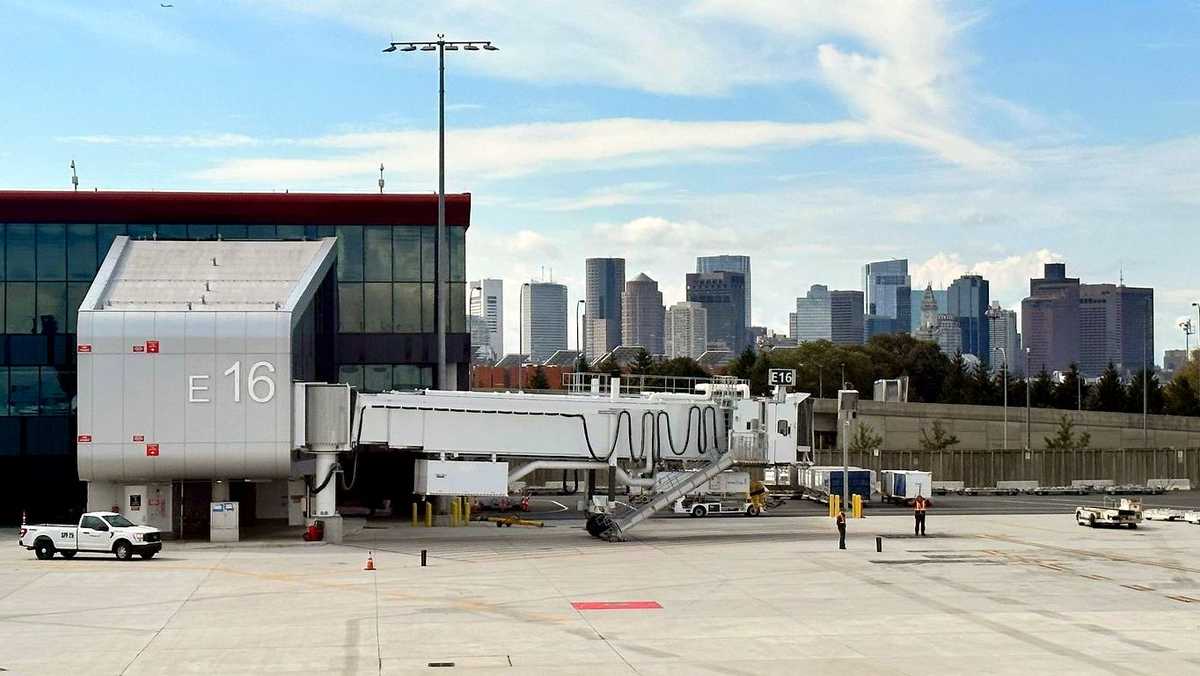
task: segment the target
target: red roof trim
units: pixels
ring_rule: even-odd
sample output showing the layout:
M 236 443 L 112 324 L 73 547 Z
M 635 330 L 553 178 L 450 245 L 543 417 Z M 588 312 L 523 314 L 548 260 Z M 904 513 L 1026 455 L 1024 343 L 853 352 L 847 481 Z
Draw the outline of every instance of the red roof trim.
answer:
M 0 191 L 0 222 L 23 223 L 133 223 L 341 225 L 346 224 L 384 225 L 433 224 L 437 222 L 437 194 L 260 193 L 148 192 Z M 446 195 L 446 221 L 448 225 L 468 226 L 470 218 L 470 193 Z

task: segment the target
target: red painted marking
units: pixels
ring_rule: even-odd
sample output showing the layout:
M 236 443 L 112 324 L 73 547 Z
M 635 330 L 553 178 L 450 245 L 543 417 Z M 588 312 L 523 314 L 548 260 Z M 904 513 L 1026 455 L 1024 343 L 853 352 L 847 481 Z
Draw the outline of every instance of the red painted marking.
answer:
M 572 607 L 577 610 L 623 610 L 646 609 L 661 609 L 662 607 L 657 601 L 620 601 L 618 602 L 572 602 Z
M 146 456 L 151 457 L 155 457 L 159 456 L 159 444 L 156 443 L 152 444 L 146 444 Z
M 140 353 L 145 352 L 145 345 L 133 345 L 131 350 L 135 353 Z
M 88 434 L 80 434 L 77 438 L 78 443 L 90 443 L 92 440 L 92 435 Z
M 132 441 L 135 442 L 144 442 L 145 439 L 144 435 L 137 434 L 139 435 L 133 435 L 132 437 Z
M 147 353 L 159 353 L 159 341 L 155 340 L 148 340 L 145 345 Z
M 88 353 L 92 352 L 92 344 L 79 344 L 77 347 L 77 351 L 80 353 Z

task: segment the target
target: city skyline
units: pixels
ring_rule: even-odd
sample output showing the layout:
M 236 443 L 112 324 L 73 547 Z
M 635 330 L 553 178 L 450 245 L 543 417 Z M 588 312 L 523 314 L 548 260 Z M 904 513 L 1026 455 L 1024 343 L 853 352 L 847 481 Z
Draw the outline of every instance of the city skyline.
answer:
M 661 282 L 667 304 L 683 298 L 683 277 L 699 255 L 742 254 L 755 260 L 752 324 L 783 330 L 796 298 L 815 282 L 839 289 L 858 289 L 859 265 L 906 256 L 914 290 L 976 272 L 991 280 L 991 298 L 1015 309 L 1045 261 L 1069 260 L 1074 275 L 1156 288 L 1155 348 L 1184 347 L 1177 322 L 1200 296 L 1191 268 L 1200 127 L 1193 75 L 1174 66 L 1196 60 L 1200 46 L 1185 33 L 1200 11 L 1194 4 L 1151 2 L 1096 11 L 1020 3 L 885 3 L 876 11 L 833 12 L 800 3 L 666 3 L 652 7 L 618 1 L 563 9 L 531 35 L 521 7 L 431 6 L 401 13 L 386 4 L 181 4 L 173 8 L 9 3 L 0 12 L 0 36 L 29 65 L 9 76 L 23 103 L 9 114 L 0 144 L 0 184 L 10 188 L 70 188 L 70 161 L 78 164 L 81 190 L 375 191 L 381 163 L 388 193 L 431 191 L 436 186 L 436 67 L 427 54 L 388 59 L 378 51 L 390 39 L 423 39 L 450 26 L 454 37 L 494 39 L 500 52 L 447 56 L 447 189 L 475 195 L 467 276 L 522 281 L 544 266 L 556 268 L 573 301 L 583 295 L 582 256 L 620 256 Z M 518 344 L 517 302 L 505 305 L 505 345 Z M 606 30 L 633 17 L 659 40 Z M 158 95 L 138 95 L 148 83 Z

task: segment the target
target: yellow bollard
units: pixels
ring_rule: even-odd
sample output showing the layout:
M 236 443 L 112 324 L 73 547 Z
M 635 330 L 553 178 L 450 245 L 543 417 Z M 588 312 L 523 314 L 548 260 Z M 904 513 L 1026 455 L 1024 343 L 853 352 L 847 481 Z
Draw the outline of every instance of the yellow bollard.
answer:
M 852 497 L 852 510 L 853 518 L 862 518 L 863 512 L 862 496 L 858 494 L 854 494 Z
M 840 510 L 840 495 L 829 495 L 829 515 L 831 518 L 835 518 Z
M 412 527 L 418 527 L 418 505 L 415 501 L 411 505 L 411 523 Z
M 425 502 L 425 527 L 433 527 L 433 504 L 430 502 Z
M 471 515 L 471 502 L 469 497 L 464 496 L 463 500 L 464 508 L 464 526 L 468 526 L 470 521 Z
M 459 505 L 457 497 L 450 499 L 450 506 L 449 525 L 452 527 L 458 527 L 458 517 Z

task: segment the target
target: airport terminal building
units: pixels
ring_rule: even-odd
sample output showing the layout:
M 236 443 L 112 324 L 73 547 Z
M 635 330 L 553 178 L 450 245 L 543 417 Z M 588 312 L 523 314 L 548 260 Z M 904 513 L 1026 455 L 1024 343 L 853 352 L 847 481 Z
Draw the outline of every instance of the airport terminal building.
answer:
M 225 476 L 230 499 L 241 501 L 243 519 L 287 517 L 288 450 L 279 443 L 286 436 L 289 383 L 295 379 L 348 383 L 365 392 L 433 386 L 436 345 L 434 339 L 436 195 L 83 192 L 0 192 L 0 389 L 0 471 L 14 488 L 0 495 L 0 523 L 16 523 L 24 512 L 36 522 L 71 518 L 89 502 L 81 478 L 93 480 L 92 501 L 103 500 L 104 480 L 142 481 L 169 495 L 171 529 L 186 530 L 181 507 L 191 500 L 206 506 L 213 493 L 210 478 Z M 447 195 L 449 266 L 447 371 L 460 389 L 467 389 L 470 347 L 466 321 L 465 237 L 470 215 L 470 195 Z M 365 482 L 346 498 L 368 504 L 402 497 L 411 490 L 411 473 L 394 456 L 366 454 Z M 222 397 L 248 409 L 237 414 L 250 422 L 244 429 L 215 429 L 231 438 L 211 438 L 188 406 L 221 405 Z M 108 429 L 104 416 L 77 410 L 81 387 L 90 401 L 121 402 L 127 422 L 135 409 L 147 411 L 152 429 Z M 193 444 L 211 444 L 212 467 L 170 467 L 169 444 L 189 444 L 189 458 L 195 458 Z

